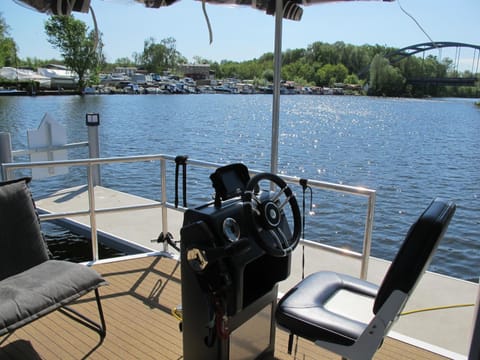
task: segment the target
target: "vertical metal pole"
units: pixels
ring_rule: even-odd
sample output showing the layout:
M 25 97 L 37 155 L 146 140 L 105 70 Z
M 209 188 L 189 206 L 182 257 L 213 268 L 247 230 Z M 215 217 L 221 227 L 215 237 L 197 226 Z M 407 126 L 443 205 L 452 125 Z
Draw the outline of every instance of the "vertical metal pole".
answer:
M 374 209 L 376 198 L 376 193 L 372 193 L 368 198 L 368 204 L 366 220 L 364 238 L 363 246 L 361 267 L 360 276 L 361 279 L 365 280 L 367 279 L 369 262 L 371 250 L 371 240 L 373 229 Z
M 93 165 L 89 162 L 87 171 L 88 173 L 88 191 L 89 211 L 89 215 L 91 231 L 92 258 L 93 261 L 97 261 L 99 258 L 98 245 L 97 226 L 96 222 L 95 205 L 95 200 L 93 178 Z
M 89 158 L 100 158 L 99 132 L 98 130 L 100 122 L 99 118 L 99 114 L 86 114 L 86 123 L 88 131 L 88 140 L 89 154 Z M 100 165 L 96 164 L 91 168 L 93 179 L 93 186 L 101 185 Z
M 2 171 L 0 176 L 3 181 L 7 180 L 7 178 L 6 173 L 5 173 L 3 168 L 3 164 L 7 163 L 11 163 L 13 161 L 12 152 L 11 140 L 10 133 L 4 132 L 0 132 L 0 166 Z
M 167 212 L 168 210 L 166 206 L 167 200 L 167 195 L 166 172 L 166 159 L 162 158 L 160 161 L 161 190 L 162 216 L 162 232 L 165 237 L 168 233 L 168 216 Z M 165 252 L 168 252 L 168 242 L 164 240 L 163 244 Z
M 46 146 L 48 147 L 52 147 L 53 145 L 52 127 L 50 122 L 48 120 L 46 123 L 46 136 L 47 134 L 46 142 Z M 52 161 L 54 160 L 53 151 L 47 151 L 47 161 Z M 48 170 L 48 175 L 51 176 L 55 175 L 55 167 L 48 167 L 47 172 Z
M 278 159 L 279 125 L 280 99 L 280 83 L 281 77 L 282 55 L 282 32 L 283 10 L 283 0 L 276 0 L 275 19 L 275 32 L 274 65 L 274 85 L 273 94 L 272 117 L 272 128 L 271 151 L 271 173 L 276 174 L 278 173 Z

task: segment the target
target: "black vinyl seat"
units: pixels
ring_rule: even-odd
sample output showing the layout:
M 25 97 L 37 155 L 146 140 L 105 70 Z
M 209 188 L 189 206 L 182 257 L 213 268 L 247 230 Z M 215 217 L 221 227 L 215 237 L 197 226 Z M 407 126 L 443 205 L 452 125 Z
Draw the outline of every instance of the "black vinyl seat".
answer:
M 335 272 L 317 272 L 307 277 L 285 294 L 279 302 L 276 311 L 276 320 L 278 325 L 290 332 L 291 336 L 296 335 L 314 341 L 317 345 L 349 359 L 371 359 L 382 343 L 383 339 L 398 316 L 428 265 L 454 214 L 456 207 L 454 203 L 436 197 L 411 227 L 400 249 L 386 274 L 380 287 L 370 282 Z M 291 351 L 291 339 L 289 345 Z

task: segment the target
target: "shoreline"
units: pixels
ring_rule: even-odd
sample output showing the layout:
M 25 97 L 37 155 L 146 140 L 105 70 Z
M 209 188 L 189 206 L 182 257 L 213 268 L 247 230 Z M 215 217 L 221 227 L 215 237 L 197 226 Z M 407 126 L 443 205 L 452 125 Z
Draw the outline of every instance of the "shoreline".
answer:
M 206 93 L 198 92 L 200 93 L 127 93 L 123 92 L 101 93 L 80 93 L 77 91 L 65 91 L 49 90 L 47 91 L 42 91 L 32 94 L 26 91 L 8 92 L 0 92 L 0 97 L 23 97 L 30 96 L 28 97 L 45 96 L 99 96 L 106 95 L 104 96 L 115 95 L 168 95 L 205 95 L 209 94 L 214 95 L 225 95 L 225 93 L 218 92 Z M 323 96 L 360 96 L 376 98 L 379 96 L 374 96 L 358 94 L 310 94 L 302 93 L 300 94 L 281 94 L 282 96 L 286 95 L 293 96 L 300 95 Z M 421 98 L 405 97 L 390 97 L 393 98 L 416 99 L 441 99 L 446 97 L 425 97 Z M 257 93 L 250 93 L 226 94 L 229 95 L 272 95 L 268 93 L 255 92 Z M 453 97 L 456 99 L 469 99 L 474 100 L 478 97 Z M 478 101 L 473 104 L 480 108 L 480 101 Z

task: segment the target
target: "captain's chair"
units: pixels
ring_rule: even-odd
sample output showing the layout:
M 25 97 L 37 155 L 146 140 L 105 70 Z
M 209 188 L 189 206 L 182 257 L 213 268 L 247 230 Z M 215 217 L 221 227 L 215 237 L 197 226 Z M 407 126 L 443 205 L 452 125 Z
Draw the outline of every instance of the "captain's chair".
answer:
M 289 352 L 291 351 L 292 336 L 297 335 L 315 342 L 319 346 L 349 359 L 371 359 L 382 343 L 383 339 L 398 316 L 427 266 L 438 244 L 445 232 L 456 208 L 454 203 L 437 198 L 428 207 L 410 229 L 399 251 L 387 272 L 381 286 L 343 274 L 332 272 L 318 272 L 310 275 L 285 294 L 279 302 L 276 312 L 277 325 L 290 331 Z M 369 304 L 366 309 L 361 304 Z

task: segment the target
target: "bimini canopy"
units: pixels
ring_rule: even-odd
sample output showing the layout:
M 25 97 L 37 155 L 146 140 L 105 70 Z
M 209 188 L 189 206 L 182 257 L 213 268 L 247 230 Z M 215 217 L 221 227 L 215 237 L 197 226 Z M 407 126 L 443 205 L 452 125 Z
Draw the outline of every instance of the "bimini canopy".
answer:
M 16 2 L 29 7 L 40 12 L 58 15 L 69 15 L 73 12 L 81 12 L 88 13 L 91 0 L 13 0 Z M 283 4 L 283 18 L 291 20 L 300 20 L 302 16 L 303 12 L 302 6 L 323 3 L 338 1 L 353 1 L 351 0 L 282 0 Z M 235 5 L 248 6 L 265 12 L 270 15 L 274 14 L 276 5 L 275 0 L 196 0 L 212 4 L 227 5 Z M 181 0 L 129 0 L 143 4 L 149 8 L 158 8 L 172 5 Z M 381 0 L 384 1 L 395 1 L 393 0 Z

